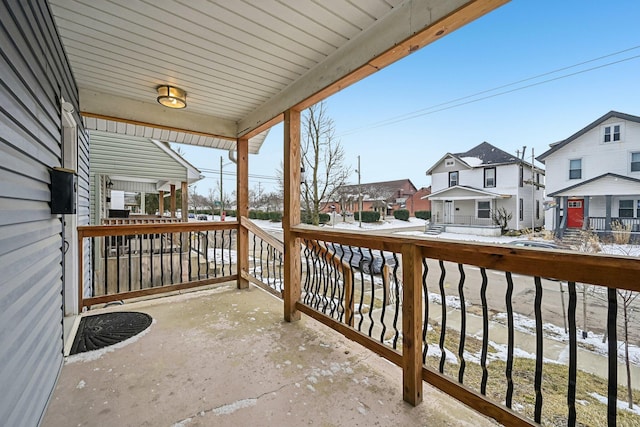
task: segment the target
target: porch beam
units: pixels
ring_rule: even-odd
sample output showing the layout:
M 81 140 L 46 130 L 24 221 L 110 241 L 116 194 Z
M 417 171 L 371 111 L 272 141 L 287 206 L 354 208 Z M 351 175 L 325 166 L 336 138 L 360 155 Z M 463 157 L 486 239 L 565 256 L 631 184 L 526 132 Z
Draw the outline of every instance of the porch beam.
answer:
M 161 191 L 160 189 L 158 198 L 159 206 L 159 211 L 160 217 L 162 217 L 164 213 L 164 193 L 165 193 L 162 189 Z
M 101 118 L 159 128 L 180 131 L 218 138 L 235 140 L 237 136 L 237 126 L 235 121 L 218 118 L 205 114 L 195 113 L 187 110 L 175 112 L 152 101 L 154 97 L 150 96 L 150 102 L 139 101 L 129 98 L 80 88 L 79 92 L 81 111 L 82 116 Z
M 302 317 L 296 307 L 296 302 L 300 300 L 301 292 L 301 281 L 300 272 L 301 266 L 300 239 L 293 233 L 292 228 L 300 224 L 300 172 L 301 158 L 300 135 L 300 110 L 287 110 L 284 115 L 284 205 L 285 209 L 283 219 L 284 243 L 284 317 L 287 322 L 297 321 Z
M 237 141 L 237 176 L 236 183 L 237 187 L 236 191 L 237 197 L 236 217 L 238 218 L 239 222 L 237 242 L 237 262 L 238 276 L 237 289 L 245 289 L 249 287 L 249 281 L 245 278 L 248 276 L 249 254 L 249 233 L 247 228 L 242 226 L 240 219 L 245 218 L 249 216 L 248 168 L 248 150 L 249 142 L 248 138 L 239 138 Z
M 403 335 L 402 342 L 403 400 L 415 406 L 422 402 L 423 396 L 422 365 L 422 326 L 423 322 L 422 315 L 422 261 L 421 248 L 411 244 L 403 244 L 402 249 L 403 278 L 402 309 L 402 327 Z
M 295 109 L 301 111 L 351 85 L 446 35 L 504 4 L 510 0 L 407 0 L 370 28 L 354 37 L 351 41 L 333 53 L 319 65 L 309 71 L 286 89 L 239 122 L 238 130 L 239 135 L 243 135 L 278 117 L 281 112 L 290 109 Z

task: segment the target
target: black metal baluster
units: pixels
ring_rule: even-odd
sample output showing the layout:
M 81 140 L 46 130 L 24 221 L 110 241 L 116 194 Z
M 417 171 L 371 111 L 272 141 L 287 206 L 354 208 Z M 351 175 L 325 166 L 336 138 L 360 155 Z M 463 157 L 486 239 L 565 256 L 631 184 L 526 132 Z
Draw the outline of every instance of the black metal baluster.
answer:
M 187 251 L 188 271 L 188 280 L 191 281 L 192 279 L 192 267 L 191 263 L 192 245 L 192 240 L 193 232 L 189 230 L 188 235 L 188 244 Z
M 483 267 L 480 270 L 482 278 L 481 291 L 481 298 L 483 318 L 483 334 L 481 358 L 481 365 L 483 373 L 481 383 L 481 394 L 486 396 L 486 388 L 488 377 L 487 362 L 489 325 L 488 318 L 488 309 L 486 292 L 488 283 L 486 271 Z
M 395 350 L 397 347 L 397 341 L 399 337 L 399 332 L 397 326 L 397 322 L 399 314 L 400 306 L 400 301 L 402 297 L 400 290 L 401 283 L 398 278 L 399 261 L 396 253 L 393 253 L 393 257 L 395 264 L 393 269 L 394 283 L 395 284 L 394 291 L 395 298 L 394 305 L 394 316 L 393 320 L 392 325 L 394 329 L 394 336 L 392 342 L 392 346 Z
M 511 272 L 505 272 L 507 284 L 507 289 L 505 297 L 505 300 L 507 312 L 507 330 L 508 336 L 506 365 L 505 370 L 505 374 L 507 382 L 507 388 L 505 400 L 505 404 L 508 408 L 512 408 L 512 402 L 514 386 L 512 377 L 513 365 L 514 337 L 514 323 L 512 302 L 513 290 L 514 286 Z
M 267 279 L 266 283 L 268 283 L 270 287 L 271 285 L 271 279 L 270 262 L 269 264 L 270 256 L 270 244 L 267 243 L 266 254 L 266 262 L 265 260 L 266 268 Z
M 382 263 L 381 268 L 383 282 L 382 289 L 383 295 L 383 299 L 380 317 L 380 321 L 382 328 L 380 338 L 380 342 L 384 344 L 384 337 L 387 329 L 384 320 L 386 308 L 387 300 L 387 285 L 391 286 L 389 277 L 385 277 L 386 266 L 386 262 L 384 254 L 382 250 L 380 250 L 380 254 L 382 259 Z M 373 281 L 372 284 L 373 287 Z
M 199 281 L 202 277 L 201 276 L 201 258 L 202 254 L 201 249 L 201 238 L 202 240 L 201 232 L 197 232 L 196 234 L 197 240 L 197 247 L 196 251 L 197 255 L 196 260 L 197 258 L 197 278 Z
M 260 243 L 260 254 L 259 258 L 260 262 L 260 278 L 264 283 L 264 277 L 263 258 L 263 253 L 264 247 L 263 249 L 264 242 L 261 238 Z
M 180 232 L 180 258 L 179 267 L 180 277 L 179 282 L 182 282 L 183 280 L 183 247 L 184 237 L 183 232 Z
M 151 287 L 154 287 L 154 268 L 153 264 L 154 252 L 154 245 L 153 245 L 155 234 L 150 234 L 150 283 Z
M 422 356 L 423 360 L 423 364 L 425 364 L 428 351 L 428 345 L 427 338 L 429 313 L 428 309 L 429 303 L 427 281 L 428 267 L 426 258 L 422 258 L 423 270 L 422 278 L 423 298 L 424 303 L 423 324 L 422 332 L 423 348 L 423 352 Z M 400 308 L 396 307 L 396 312 Z M 394 347 L 395 349 L 395 342 Z
M 116 293 L 118 294 L 121 292 L 120 273 L 120 245 L 122 240 L 122 236 L 116 236 L 115 240 L 116 248 L 116 273 L 115 271 L 116 279 L 116 289 L 117 289 Z
M 576 426 L 576 410 L 575 403 L 577 383 L 577 338 L 576 315 L 577 299 L 576 286 L 575 282 L 568 282 L 569 299 L 568 308 L 569 342 L 569 361 L 567 401 L 568 407 L 568 413 L 567 426 L 572 427 Z
M 164 287 L 164 260 L 163 262 L 164 256 L 164 234 L 160 234 L 160 276 L 161 280 L 160 285 Z
M 325 272 L 321 274 L 322 286 L 322 311 L 325 315 L 327 308 L 331 305 L 328 296 L 329 285 L 331 278 L 331 265 L 326 257 L 319 250 L 319 258 L 321 267 L 321 271 Z M 327 242 L 324 242 L 325 247 Z
M 306 305 L 310 305 L 310 299 L 312 298 L 311 291 L 311 283 L 310 272 L 311 268 L 310 261 L 311 252 L 309 248 L 309 241 L 304 239 L 304 248 L 303 253 L 305 258 L 306 268 L 305 279 L 302 287 L 303 287 L 305 293 L 303 297 L 303 301 Z
M 317 310 L 319 306 L 320 298 L 320 290 L 322 274 L 318 252 L 317 246 L 314 244 L 312 251 L 313 274 L 312 283 L 312 293 L 311 306 Z
M 205 271 L 205 277 L 208 278 L 210 277 L 209 266 L 208 248 L 209 242 L 209 230 L 205 230 L 205 239 L 204 243 L 205 245 L 204 254 L 206 270 Z
M 105 237 L 102 238 L 104 243 L 104 295 L 108 295 L 108 255 L 109 247 L 108 242 L 109 238 L 105 236 Z
M 217 257 L 217 244 L 218 232 L 216 229 L 214 232 L 214 240 L 213 238 L 214 246 L 213 251 L 214 255 L 213 259 L 215 275 L 218 277 Z M 255 259 L 254 261 L 254 267 L 255 265 Z
M 441 301 L 441 329 L 440 334 L 439 347 L 441 352 L 441 356 L 439 364 L 439 372 L 444 374 L 444 367 L 446 359 L 446 354 L 444 346 L 445 342 L 446 326 L 447 315 L 446 317 L 446 297 L 444 287 L 446 272 L 445 266 L 443 261 L 439 259 L 439 265 L 441 272 L 439 282 L 439 286 Z
M 170 284 L 174 284 L 174 268 L 173 264 L 174 246 L 174 233 L 170 233 L 169 237 L 170 239 Z
M 126 236 L 126 238 L 128 242 L 128 291 L 132 291 L 132 260 L 131 251 L 132 253 L 131 246 L 131 240 L 132 236 Z
M 374 325 L 373 312 L 375 301 L 375 286 L 373 272 L 373 254 L 371 248 L 364 249 L 369 252 L 369 260 L 368 265 L 369 271 L 369 275 L 371 287 L 370 302 L 369 306 L 368 315 L 370 321 L 370 325 L 368 331 L 368 336 L 373 338 L 372 333 L 373 327 Z M 359 249 L 362 255 L 362 248 Z
M 616 326 L 617 322 L 617 292 L 615 288 L 608 288 L 608 308 L 607 323 L 608 345 L 608 395 L 607 418 L 608 426 L 615 426 L 617 422 L 616 418 L 617 404 L 617 330 Z
M 252 261 L 253 267 L 252 274 L 256 277 L 258 277 L 256 270 L 256 238 L 257 238 L 255 234 L 253 232 L 252 234 L 253 238 L 252 253 Z
M 139 247 L 138 253 L 139 263 L 139 277 L 140 289 L 143 289 L 143 267 L 142 256 L 143 250 L 142 252 L 143 239 L 144 235 L 138 235 Z
M 338 316 L 337 320 L 341 322 L 346 322 L 345 314 L 346 312 L 345 300 L 346 288 L 346 274 L 349 274 L 345 270 L 343 260 L 344 256 L 344 252 L 341 252 L 339 259 L 339 269 L 341 273 L 342 285 L 339 289 L 339 294 L 338 296 L 339 300 L 337 304 Z M 335 283 L 338 285 L 339 282 Z
M 283 256 L 282 252 L 278 251 L 279 267 L 278 272 L 279 278 L 278 289 L 277 290 L 281 292 L 284 288 L 283 281 L 282 273 L 283 267 Z
M 359 269 L 360 275 L 360 297 L 358 309 L 359 316 L 360 318 L 358 324 L 358 331 L 361 331 L 364 318 L 362 311 L 362 307 L 364 302 L 364 274 L 361 269 Z M 349 264 L 352 265 L 352 260 L 354 255 L 354 251 L 350 249 L 350 260 Z M 362 254 L 360 249 L 360 259 L 362 259 Z
M 92 296 L 96 296 L 96 292 L 95 288 L 97 280 L 96 279 L 96 272 L 95 255 L 95 251 L 98 249 L 95 244 L 95 237 L 91 237 L 91 266 L 93 271 L 91 275 L 91 284 Z M 79 279 L 83 283 L 83 279 L 81 276 Z M 82 296 L 84 299 L 84 289 L 82 290 L 83 294 Z
M 461 324 L 460 337 L 458 352 L 458 354 L 460 361 L 460 366 L 458 374 L 458 379 L 459 383 L 463 383 L 465 367 L 466 367 L 466 362 L 464 356 L 464 350 L 466 338 L 466 309 L 464 293 L 464 289 L 463 289 L 466 277 L 463 264 L 458 263 L 458 268 L 460 276 L 458 287 L 458 291 L 460 300 Z
M 542 396 L 542 379 L 543 357 L 543 343 L 542 314 L 541 310 L 542 300 L 542 286 L 540 277 L 536 276 L 534 279 L 536 292 L 534 302 L 534 306 L 536 329 L 536 367 L 534 381 L 534 388 L 536 397 L 535 402 L 534 419 L 537 423 L 541 423 L 541 416 L 543 399 Z
M 233 241 L 233 234 L 234 230 L 230 229 L 229 232 L 229 243 L 228 250 L 229 270 L 229 275 L 233 274 L 232 267 L 233 264 L 232 259 L 232 254 L 231 256 Z

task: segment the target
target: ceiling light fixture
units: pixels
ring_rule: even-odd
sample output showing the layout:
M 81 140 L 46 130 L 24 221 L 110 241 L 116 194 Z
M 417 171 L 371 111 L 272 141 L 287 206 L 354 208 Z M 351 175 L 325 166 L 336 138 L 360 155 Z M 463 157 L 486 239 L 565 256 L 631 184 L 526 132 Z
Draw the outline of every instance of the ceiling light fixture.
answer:
M 157 100 L 160 104 L 170 108 L 179 109 L 185 108 L 187 106 L 186 99 L 186 92 L 179 88 L 173 86 L 167 85 L 162 85 L 157 87 L 157 91 L 158 95 Z

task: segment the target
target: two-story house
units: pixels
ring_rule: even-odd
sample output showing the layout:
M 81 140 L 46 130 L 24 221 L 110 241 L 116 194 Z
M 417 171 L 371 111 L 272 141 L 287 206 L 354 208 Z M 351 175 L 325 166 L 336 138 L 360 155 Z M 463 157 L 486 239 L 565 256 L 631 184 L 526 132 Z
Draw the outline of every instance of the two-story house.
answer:
M 432 204 L 432 222 L 441 225 L 449 232 L 469 233 L 485 235 L 500 235 L 501 230 L 492 219 L 492 213 L 501 211 L 511 217 L 506 227 L 510 229 L 537 228 L 543 225 L 544 216 L 542 206 L 544 195 L 544 171 L 533 165 L 486 142 L 484 142 L 466 152 L 454 154 L 448 153 L 435 163 L 426 173 L 432 177 L 432 192 L 428 197 Z
M 591 229 L 601 232 L 611 231 L 611 224 L 616 221 L 630 226 L 635 231 L 640 231 L 640 117 L 622 113 L 611 111 L 564 140 L 551 144 L 550 149 L 536 158 L 544 164 L 549 178 L 547 182 L 547 196 L 555 198 L 548 213 L 547 228 L 555 230 L 557 235 L 562 236 L 567 229 Z

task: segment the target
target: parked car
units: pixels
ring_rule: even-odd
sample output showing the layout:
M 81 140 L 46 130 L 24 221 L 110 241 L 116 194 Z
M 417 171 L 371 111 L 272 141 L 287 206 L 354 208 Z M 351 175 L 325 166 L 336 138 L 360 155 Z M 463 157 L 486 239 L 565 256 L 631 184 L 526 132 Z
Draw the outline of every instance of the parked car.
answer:
M 203 214 L 199 215 L 198 215 L 197 219 L 200 220 L 208 221 L 206 220 L 208 220 L 208 216 Z
M 193 213 L 189 213 L 188 216 L 189 219 L 195 219 L 196 217 L 197 216 Z
M 557 249 L 561 248 L 553 242 L 548 241 L 544 241 L 528 240 L 523 239 L 519 240 L 512 241 L 508 243 L 510 245 L 524 247 L 535 247 L 540 248 Z
M 381 274 L 383 269 L 383 258 L 380 254 L 380 251 L 352 246 L 343 245 L 336 243 L 327 243 L 327 248 L 343 261 L 360 270 L 366 274 Z M 395 266 L 396 262 L 393 256 L 385 254 L 384 257 L 384 265 L 391 267 Z

